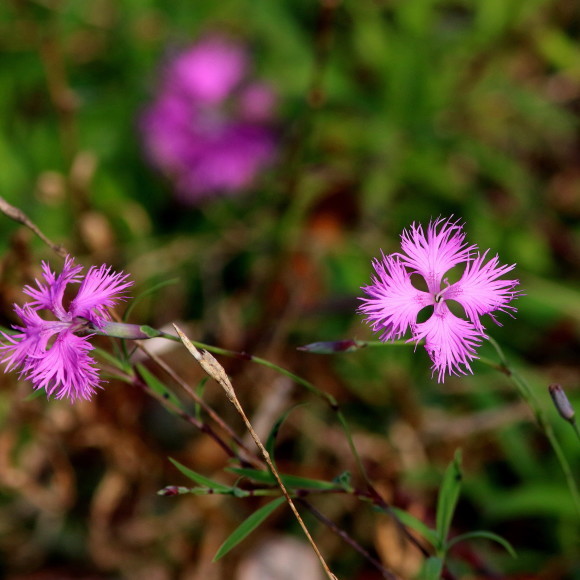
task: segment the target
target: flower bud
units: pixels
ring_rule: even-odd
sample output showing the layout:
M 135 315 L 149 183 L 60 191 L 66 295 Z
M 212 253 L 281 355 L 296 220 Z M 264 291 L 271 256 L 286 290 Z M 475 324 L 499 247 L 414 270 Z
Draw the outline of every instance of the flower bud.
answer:
M 163 335 L 163 332 L 157 330 L 145 325 L 141 325 L 124 323 L 120 323 L 109 321 L 105 321 L 100 324 L 99 328 L 93 328 L 92 330 L 97 333 L 112 337 L 126 339 L 131 339 L 135 340 L 140 339 L 145 339 L 158 337 Z
M 158 495 L 163 496 L 172 496 L 185 494 L 191 492 L 191 489 L 186 487 L 181 486 L 169 485 L 162 489 L 157 492 Z
M 348 340 L 328 341 L 311 343 L 303 346 L 297 347 L 297 350 L 319 354 L 331 354 L 341 352 L 352 352 L 366 346 L 366 343 L 362 341 L 346 339 Z
M 566 394 L 560 384 L 551 384 L 548 388 L 552 399 L 557 410 L 562 418 L 571 423 L 575 423 L 575 411 L 566 395 Z

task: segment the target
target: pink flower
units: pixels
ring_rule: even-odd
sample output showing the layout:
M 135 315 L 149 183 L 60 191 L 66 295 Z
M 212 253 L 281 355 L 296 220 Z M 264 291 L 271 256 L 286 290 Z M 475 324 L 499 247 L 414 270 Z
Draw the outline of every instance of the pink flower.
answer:
M 237 43 L 218 35 L 207 37 L 176 56 L 165 71 L 164 83 L 174 91 L 182 93 L 194 101 L 203 102 L 209 104 L 220 103 L 228 97 L 243 80 L 249 66 L 247 53 Z
M 513 289 L 519 284 L 519 280 L 504 280 L 499 278 L 512 270 L 516 265 L 500 265 L 497 255 L 486 261 L 489 250 L 481 254 L 476 245 L 467 245 L 462 223 L 440 218 L 429 223 L 426 234 L 421 225 L 412 224 L 402 235 L 402 252 L 383 256 L 373 262 L 376 275 L 372 277 L 371 284 L 362 289 L 368 297 L 362 298 L 363 303 L 359 309 L 373 329 L 382 333 L 380 337 L 382 341 L 400 339 L 410 330 L 412 335 L 408 342 L 424 341 L 425 347 L 433 363 L 433 373 L 437 372 L 439 382 L 443 382 L 446 374 L 465 374 L 472 371 L 469 363 L 476 357 L 476 349 L 486 337 L 481 318 L 486 313 L 498 325 L 493 313 L 517 310 L 508 303 L 522 294 Z M 445 276 L 452 268 L 461 264 L 465 265 L 461 278 L 451 285 Z M 426 306 L 433 310 L 425 322 L 419 322 L 418 315 Z M 463 317 L 458 316 L 449 307 L 449 302 L 456 302 L 463 308 Z M 413 281 L 423 279 L 426 290 L 417 289 Z
M 5 343 L 0 343 L 1 360 L 6 364 L 5 372 L 19 368 L 21 377 L 31 381 L 35 389 L 44 389 L 49 396 L 54 394 L 57 399 L 67 397 L 73 402 L 79 398 L 89 399 L 100 385 L 94 359 L 88 354 L 93 348 L 89 341 L 90 333 L 102 329 L 109 320 L 108 310 L 123 298 L 121 294 L 132 284 L 125 274 L 112 272 L 110 266 L 91 267 L 85 276 L 81 274 L 82 266 L 74 264 L 74 259 L 67 257 L 61 274 L 57 276 L 45 262 L 42 266 L 44 283 L 36 280 L 36 287 L 26 286 L 23 291 L 33 299 L 21 307 L 15 304 L 15 311 L 22 320 L 24 326 L 13 326 L 19 332 L 12 335 L 2 334 Z M 62 303 L 67 285 L 81 283 L 76 296 L 67 307 Z M 51 321 L 41 317 L 38 311 L 48 311 L 53 315 Z
M 241 44 L 226 36 L 208 35 L 167 62 L 152 102 L 147 106 L 140 119 L 140 128 L 146 153 L 151 163 L 174 183 L 177 195 L 184 203 L 196 204 L 215 195 L 235 194 L 252 186 L 260 172 L 272 162 L 276 149 L 276 140 L 272 125 L 276 97 L 271 87 L 252 79 L 249 54 Z

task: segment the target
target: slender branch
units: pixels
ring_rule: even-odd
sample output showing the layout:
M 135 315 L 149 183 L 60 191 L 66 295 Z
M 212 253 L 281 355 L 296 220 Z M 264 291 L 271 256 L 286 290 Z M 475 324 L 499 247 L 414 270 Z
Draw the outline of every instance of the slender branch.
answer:
M 338 405 L 336 399 L 331 395 L 319 389 L 309 381 L 278 365 L 260 357 L 244 352 L 234 351 L 211 345 L 198 341 L 190 340 L 191 344 L 197 348 L 211 353 L 256 363 L 273 370 L 291 379 L 296 383 L 301 385 L 314 394 L 324 399 L 332 408 Z M 158 336 L 178 342 L 181 342 L 178 337 L 171 334 L 161 332 Z
M 416 538 L 400 520 L 394 512 L 392 508 L 377 491 L 373 486 L 367 484 L 367 488 L 365 491 L 354 489 L 353 492 L 359 499 L 367 501 L 389 515 L 393 520 L 398 529 L 421 553 L 426 558 L 432 557 L 429 550 Z
M 332 395 L 319 389 L 309 381 L 290 371 L 265 359 L 243 352 L 232 351 L 200 342 L 187 339 L 192 345 L 199 349 L 216 354 L 233 358 L 250 361 L 274 370 L 279 373 L 290 378 L 296 383 L 301 385 L 314 394 L 325 400 L 337 417 L 345 435 L 346 439 L 359 471 L 367 487 L 366 497 L 372 499 L 373 503 L 391 516 L 400 530 L 407 538 L 426 558 L 430 556 L 429 552 L 405 526 L 400 521 L 389 505 L 375 488 L 367 474 L 362 461 L 354 443 L 350 429 L 337 401 Z M 367 342 L 357 341 L 361 348 L 366 345 L 373 346 L 385 346 L 385 343 L 378 341 L 371 341 Z M 174 341 L 181 342 L 179 338 L 171 334 L 161 333 L 160 336 Z M 396 341 L 397 346 L 410 345 L 405 341 Z
M 396 576 L 384 567 L 379 561 L 374 558 L 344 530 L 339 527 L 303 498 L 310 495 L 339 494 L 351 494 L 361 500 L 366 500 L 394 516 L 389 507 L 371 485 L 371 490 L 346 489 L 340 488 L 329 490 L 312 490 L 301 488 L 291 491 L 287 494 L 303 505 L 318 519 L 339 536 L 380 571 L 384 578 L 391 580 L 397 580 Z M 241 465 L 250 463 L 262 470 L 262 464 L 251 456 L 249 461 L 241 457 L 224 442 L 211 426 L 193 417 L 166 398 L 150 389 L 138 374 L 129 375 L 125 373 L 121 374 L 116 373 L 116 378 L 140 388 L 172 412 L 214 440 L 223 451 L 230 457 L 238 460 Z M 262 488 L 247 490 L 237 488 L 235 492 L 232 490 L 220 493 L 242 497 L 273 496 L 277 494 L 274 489 Z M 200 488 L 191 488 L 168 486 L 164 491 L 165 495 L 192 493 L 199 495 L 216 493 L 215 490 L 204 490 Z M 395 516 L 395 522 L 399 529 L 404 532 L 423 553 L 428 558 L 428 551 L 413 537 Z M 142 350 L 155 359 L 145 348 L 141 345 Z M 162 365 L 165 370 L 172 370 L 168 367 Z M 180 378 L 172 375 L 176 381 Z
M 148 386 L 139 376 L 136 375 L 131 378 L 131 383 L 144 391 L 150 396 L 154 398 L 169 410 L 177 415 L 201 432 L 209 436 L 225 453 L 230 458 L 238 459 L 241 464 L 251 464 L 256 466 L 256 462 L 252 462 L 242 458 L 217 434 L 211 425 L 199 420 L 181 409 L 169 400 L 151 390 Z
M 556 455 L 562 469 L 576 509 L 580 516 L 580 494 L 568 461 L 559 442 L 558 441 L 551 425 L 547 419 L 543 409 L 530 386 L 524 377 L 511 367 L 498 343 L 492 337 L 487 338 L 496 351 L 500 360 L 503 374 L 511 379 L 534 414 L 537 423 L 544 433 L 549 441 Z
M 30 219 L 22 210 L 10 204 L 2 197 L 0 197 L 0 211 L 13 220 L 23 225 L 32 231 L 37 236 L 58 255 L 64 259 L 68 254 L 63 245 L 53 243 Z
M 333 521 L 328 518 L 309 502 L 303 499 L 297 499 L 297 503 L 299 503 L 307 509 L 320 521 L 324 524 L 342 539 L 346 543 L 358 552 L 380 572 L 384 578 L 391 580 L 396 580 L 398 577 L 388 570 L 375 558 L 357 542 L 344 530 L 338 527 Z
M 580 440 L 580 430 L 578 425 L 576 422 L 572 422 L 571 425 L 579 440 Z
M 141 341 L 136 341 L 140 349 L 175 381 L 211 418 L 215 422 L 220 426 L 245 453 L 247 455 L 246 459 L 242 460 L 242 463 L 250 463 L 256 467 L 263 468 L 263 464 L 255 459 L 252 453 L 243 441 L 233 430 L 228 424 L 224 422 L 218 414 L 190 387 L 188 383 L 181 378 L 172 368 L 156 355 L 148 351 Z
M 216 380 L 224 390 L 228 398 L 242 418 L 253 439 L 260 451 L 293 513 L 317 556 L 329 580 L 337 580 L 336 576 L 332 573 L 300 515 L 277 470 L 268 452 L 253 428 L 242 407 L 227 375 L 214 357 L 208 352 L 198 350 L 174 323 L 175 329 L 184 345 L 208 375 Z

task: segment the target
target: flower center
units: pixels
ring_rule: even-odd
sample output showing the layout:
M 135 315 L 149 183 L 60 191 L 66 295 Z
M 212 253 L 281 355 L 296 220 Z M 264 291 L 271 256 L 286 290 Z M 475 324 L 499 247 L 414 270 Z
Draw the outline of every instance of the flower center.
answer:
M 450 286 L 448 280 L 448 278 L 446 278 L 442 281 L 444 285 L 445 283 L 445 288 L 442 289 L 434 295 L 434 300 L 437 304 L 443 301 L 444 300 L 446 291 L 448 290 Z

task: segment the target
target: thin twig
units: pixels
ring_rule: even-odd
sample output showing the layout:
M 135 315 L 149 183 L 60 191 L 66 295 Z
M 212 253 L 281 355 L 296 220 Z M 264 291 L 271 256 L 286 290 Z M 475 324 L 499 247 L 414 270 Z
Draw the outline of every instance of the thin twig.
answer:
M 0 197 L 0 211 L 13 220 L 23 225 L 28 228 L 36 235 L 60 257 L 65 258 L 68 254 L 63 245 L 53 243 L 28 217 L 23 211 L 7 202 L 4 198 Z
M 225 453 L 228 457 L 239 460 L 241 464 L 251 465 L 255 464 L 240 457 L 215 431 L 211 425 L 199 420 L 180 408 L 170 400 L 166 399 L 152 390 L 148 386 L 139 376 L 136 375 L 131 378 L 131 384 L 140 388 L 150 396 L 155 399 L 169 410 L 197 429 L 201 432 L 209 436 Z
M 489 342 L 493 346 L 497 353 L 503 368 L 501 372 L 511 379 L 518 389 L 521 395 L 535 415 L 536 421 L 538 425 L 549 441 L 562 469 L 577 512 L 580 516 L 580 493 L 569 463 L 563 450 L 558 441 L 550 423 L 547 419 L 544 411 L 530 386 L 524 377 L 511 367 L 498 343 L 493 338 L 488 337 Z
M 402 523 L 388 504 L 372 484 L 354 443 L 350 429 L 337 401 L 332 395 L 319 389 L 311 382 L 282 367 L 263 358 L 244 352 L 233 351 L 195 341 L 191 341 L 187 340 L 198 349 L 216 354 L 238 359 L 245 360 L 270 368 L 287 377 L 304 387 L 309 391 L 325 400 L 338 419 L 346 438 L 350 449 L 361 475 L 365 482 L 367 489 L 365 496 L 377 506 L 392 517 L 399 529 L 407 538 L 427 559 L 430 555 L 428 551 Z M 385 343 L 379 341 L 373 342 L 365 341 L 364 345 L 384 347 Z M 179 342 L 179 338 L 171 334 L 163 333 L 163 338 Z M 396 346 L 411 345 L 406 341 L 395 341 Z
M 181 378 L 172 368 L 156 355 L 147 350 L 141 341 L 135 341 L 140 349 L 163 370 L 196 402 L 211 418 L 215 422 L 216 422 L 248 456 L 242 462 L 250 463 L 259 469 L 263 469 L 263 464 L 255 459 L 253 455 L 241 439 L 228 424 L 224 422 L 218 414 L 190 387 L 188 383 Z
M 261 453 L 284 496 L 293 513 L 300 525 L 317 556 L 326 574 L 330 580 L 337 580 L 337 577 L 332 573 L 300 515 L 293 501 L 279 475 L 268 452 L 257 435 L 245 413 L 236 395 L 229 378 L 221 366 L 217 361 L 209 352 L 198 350 L 181 331 L 178 326 L 174 324 L 174 327 L 184 345 L 208 375 L 216 380 L 224 390 L 228 398 L 232 403 L 242 418 L 245 424 Z
M 317 519 L 323 523 L 356 551 L 358 552 L 380 572 L 384 578 L 391 580 L 396 580 L 398 577 L 388 570 L 344 530 L 338 527 L 333 521 L 328 518 L 309 502 L 303 499 L 297 499 L 296 501 L 301 504 L 313 514 Z

